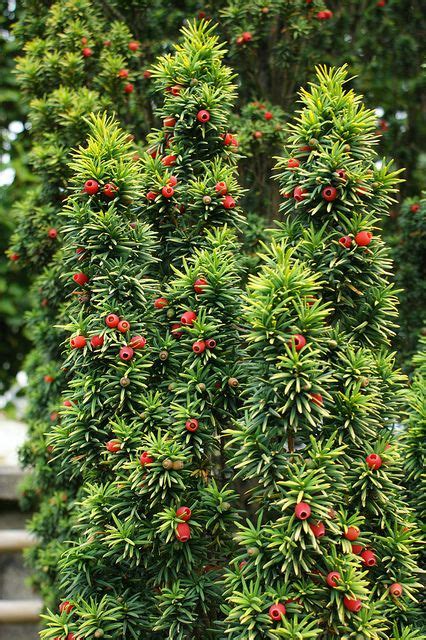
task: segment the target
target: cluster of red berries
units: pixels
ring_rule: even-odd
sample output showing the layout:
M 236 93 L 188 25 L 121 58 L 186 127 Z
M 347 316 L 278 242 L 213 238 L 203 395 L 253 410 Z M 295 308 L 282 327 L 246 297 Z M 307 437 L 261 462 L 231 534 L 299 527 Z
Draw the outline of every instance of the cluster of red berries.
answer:
M 365 231 L 361 231 L 356 234 L 354 238 L 349 235 L 343 236 L 338 241 L 341 246 L 348 249 L 351 248 L 353 241 L 357 246 L 364 247 L 369 245 L 372 240 L 373 236 L 372 232 Z
M 248 43 L 252 41 L 253 37 L 251 32 L 247 31 L 246 31 L 241 34 L 242 35 L 237 36 L 235 41 L 238 46 L 241 46 Z
M 119 70 L 117 74 L 118 78 L 123 80 L 127 80 L 129 76 L 129 72 L 127 69 L 123 68 Z M 127 82 L 124 87 L 124 92 L 128 94 L 132 93 L 134 90 L 134 84 L 130 82 Z
M 191 536 L 191 531 L 188 522 L 190 520 L 192 513 L 190 508 L 186 506 L 181 506 L 176 511 L 176 516 L 181 520 L 183 520 L 183 522 L 178 523 L 175 532 L 176 539 L 180 542 L 184 543 L 188 542 Z
M 94 179 L 90 179 L 85 182 L 84 186 L 83 191 L 89 195 L 94 195 L 98 193 L 102 186 Z M 113 183 L 110 182 L 103 185 L 102 190 L 103 195 L 110 199 L 114 198 L 118 194 L 119 188 Z
M 222 138 L 224 146 L 229 147 L 237 148 L 238 146 L 238 141 L 235 136 L 228 132 L 229 133 L 219 135 Z
M 332 18 L 333 16 L 333 12 L 330 10 L 324 10 L 318 12 L 315 17 L 319 20 L 327 20 Z
M 192 345 L 192 349 L 194 353 L 198 355 L 202 354 L 205 350 L 206 348 L 209 350 L 214 350 L 217 345 L 216 341 L 214 339 L 210 338 L 209 339 L 203 340 L 199 340 L 193 343 Z
M 139 335 L 137 335 L 132 337 L 128 345 L 121 348 L 118 356 L 124 361 L 128 361 L 133 358 L 135 350 L 141 349 L 146 346 L 146 338 Z M 121 333 L 127 333 L 130 329 L 130 323 L 124 319 L 120 319 L 118 315 L 112 313 L 107 316 L 104 323 L 110 328 L 116 328 Z
M 59 604 L 59 610 L 60 614 L 64 613 L 70 614 L 73 609 L 74 609 L 74 605 L 70 602 L 68 601 L 64 601 Z M 67 635 L 65 640 L 76 640 L 76 637 L 74 633 L 71 632 Z
M 172 198 L 175 192 L 174 187 L 179 183 L 176 177 L 172 175 L 168 179 L 166 185 L 162 186 L 161 193 L 164 198 L 168 199 Z M 153 201 L 157 198 L 158 194 L 157 192 L 151 190 L 147 192 L 146 197 L 149 201 Z

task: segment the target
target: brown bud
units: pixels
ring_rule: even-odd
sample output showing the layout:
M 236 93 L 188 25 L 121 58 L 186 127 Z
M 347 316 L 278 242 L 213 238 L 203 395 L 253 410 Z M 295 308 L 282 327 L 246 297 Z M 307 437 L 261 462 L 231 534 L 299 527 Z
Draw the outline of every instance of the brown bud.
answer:
M 307 382 L 306 382 L 302 388 L 305 391 L 309 391 L 312 387 L 311 383 L 309 381 Z
M 212 199 L 211 198 L 209 195 L 205 195 L 202 200 L 204 204 L 208 205 L 209 204 L 210 204 Z
M 318 144 L 318 140 L 314 138 L 312 138 L 311 140 L 310 138 L 308 145 L 309 143 L 309 146 L 313 148 L 317 146 Z
M 363 377 L 365 378 L 362 378 L 361 383 L 362 387 L 366 388 L 369 384 L 369 379 L 367 377 Z
M 168 458 L 167 458 L 163 460 L 162 465 L 164 469 L 168 470 L 173 468 L 173 461 Z
M 197 387 L 200 392 L 204 392 L 206 389 L 206 385 L 203 383 L 199 383 L 197 386 Z
M 173 470 L 177 470 L 178 471 L 183 469 L 184 467 L 184 462 L 180 460 L 175 460 L 177 461 L 173 461 L 172 466 Z
M 176 385 L 174 384 L 176 383 L 170 383 L 168 386 L 168 390 L 172 392 L 173 391 L 174 391 Z
M 120 385 L 125 388 L 125 387 L 129 386 L 130 382 L 130 379 L 127 377 L 122 377 L 120 380 Z
M 97 629 L 94 633 L 94 637 L 97 638 L 103 638 L 104 636 L 104 631 L 101 629 Z
M 169 308 L 166 313 L 166 315 L 168 319 L 172 319 L 173 318 L 175 314 L 173 309 Z
M 227 511 L 231 508 L 231 504 L 228 502 L 224 502 L 222 505 L 222 509 L 225 511 Z
M 237 388 L 239 386 L 239 382 L 237 378 L 234 378 L 232 377 L 228 379 L 228 383 L 229 387 L 233 388 Z
M 169 355 L 168 351 L 164 350 L 163 350 L 159 352 L 159 357 L 161 361 L 166 361 L 168 359 Z
M 139 417 L 143 420 L 147 419 L 145 418 L 147 417 L 145 412 L 141 412 L 139 415 Z
M 347 143 L 344 147 L 344 149 L 348 154 L 351 150 L 351 146 L 348 144 Z
M 256 547 L 249 547 L 247 550 L 247 554 L 252 557 L 254 557 L 258 556 L 260 552 L 258 548 Z
M 336 340 L 330 340 L 328 344 L 330 348 L 330 349 L 334 349 L 337 348 L 338 344 Z
M 83 294 L 78 296 L 78 300 L 80 303 L 84 303 L 89 302 L 90 298 L 90 295 L 88 294 Z

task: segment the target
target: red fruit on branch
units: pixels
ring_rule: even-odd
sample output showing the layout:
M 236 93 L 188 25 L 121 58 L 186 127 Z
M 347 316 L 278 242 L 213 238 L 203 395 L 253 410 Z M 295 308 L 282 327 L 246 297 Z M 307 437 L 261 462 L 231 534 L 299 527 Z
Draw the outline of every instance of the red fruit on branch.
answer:
M 89 282 L 89 279 L 87 275 L 82 272 L 78 272 L 73 275 L 73 278 L 74 282 L 75 282 L 81 286 L 83 286 Z
M 186 506 L 180 506 L 176 511 L 176 516 L 186 522 L 190 520 L 192 513 L 190 508 Z
M 74 610 L 74 605 L 69 601 L 64 601 L 59 604 L 59 609 L 60 613 L 63 613 L 65 611 L 66 613 L 70 613 L 73 608 Z
M 264 115 L 264 119 L 268 121 L 270 121 L 273 117 L 273 113 L 269 111 L 265 111 Z
M 121 448 L 121 442 L 117 439 L 112 439 L 106 443 L 106 449 L 110 452 L 114 452 L 112 453 L 118 452 Z
M 306 190 L 299 186 L 298 186 L 294 189 L 293 194 L 293 196 L 296 201 L 296 202 L 300 202 L 304 200 L 307 196 L 307 194 Z
M 109 328 L 113 328 L 117 327 L 120 321 L 119 316 L 115 314 L 109 314 L 105 319 L 105 323 Z
M 244 42 L 249 42 L 252 40 L 252 36 L 251 32 L 246 31 L 242 33 L 242 37 Z
M 236 203 L 233 197 L 229 195 L 226 195 L 222 200 L 222 205 L 227 209 L 231 209 L 235 207 Z
M 56 238 L 58 234 L 57 229 L 53 228 L 50 228 L 48 232 L 48 237 L 51 239 L 56 239 Z
M 215 184 L 215 190 L 218 194 L 222 195 L 226 195 L 227 193 L 227 186 L 225 182 L 221 181 Z
M 179 339 L 182 337 L 183 333 L 181 330 L 181 324 L 179 323 L 173 323 L 171 327 L 171 332 L 173 336 L 177 339 Z
M 257 130 L 253 132 L 253 137 L 256 139 L 261 139 L 263 136 L 262 132 L 258 130 Z
M 174 96 L 178 96 L 180 93 L 182 89 L 182 86 L 180 85 L 173 85 L 170 89 L 170 93 Z
M 117 75 L 118 75 L 119 78 L 124 79 L 128 78 L 129 74 L 129 72 L 128 70 L 123 68 L 119 70 Z
M 392 596 L 399 598 L 399 596 L 400 598 L 403 592 L 403 588 L 401 584 L 399 583 L 394 583 L 390 586 L 389 591 Z
M 286 609 L 285 605 L 281 603 L 276 603 L 278 604 L 273 604 L 269 609 L 269 616 L 273 621 L 277 621 L 281 620 L 282 616 L 286 616 Z
M 194 283 L 193 287 L 195 292 L 199 294 L 203 293 L 204 289 L 208 284 L 207 280 L 205 278 L 201 277 L 200 276 Z
M 302 334 L 295 334 L 290 340 L 288 345 L 292 346 L 292 344 L 297 352 L 301 350 L 306 344 L 307 342 L 305 338 Z
M 359 554 L 363 564 L 369 567 L 374 567 L 377 563 L 376 557 L 373 551 L 369 550 L 365 550 Z
M 355 526 L 350 526 L 346 529 L 348 530 L 343 534 L 346 539 L 350 541 L 354 541 L 358 539 L 360 532 L 359 528 Z
M 78 335 L 70 339 L 70 342 L 71 348 L 76 349 L 81 349 L 85 347 L 87 342 L 86 338 L 82 335 Z
M 339 239 L 339 244 L 346 248 L 350 248 L 352 244 L 352 238 L 349 236 L 344 236 Z
M 93 55 L 93 51 L 92 49 L 88 47 L 84 47 L 82 50 L 82 53 L 83 57 L 87 58 L 92 56 Z
M 318 406 L 323 406 L 323 398 L 321 394 L 319 393 L 310 393 L 309 395 L 311 399 L 312 402 Z
M 197 419 L 188 419 L 185 424 L 185 426 L 186 430 L 190 432 L 194 432 L 198 430 L 199 426 L 199 423 Z
M 185 522 L 183 522 L 178 524 L 176 528 L 175 535 L 178 541 L 184 543 L 188 542 L 191 536 L 191 533 L 189 525 Z
M 130 51 L 134 52 L 138 51 L 140 47 L 140 43 L 137 41 L 133 40 L 129 42 L 128 47 Z
M 10 254 L 9 259 L 13 262 L 15 262 L 19 260 L 20 256 L 18 253 L 14 252 Z
M 43 378 L 46 383 L 50 383 L 54 382 L 55 378 L 53 376 L 49 375 L 45 375 L 44 378 Z
M 167 155 L 169 156 L 165 156 L 161 161 L 164 166 L 172 166 L 176 163 L 177 157 L 176 155 Z
M 162 297 L 155 299 L 154 302 L 154 307 L 157 309 L 162 309 L 168 305 L 168 301 L 166 298 Z
M 135 350 L 143 348 L 146 346 L 147 341 L 145 337 L 138 335 L 132 337 L 129 343 L 129 346 Z
M 297 519 L 301 520 L 305 520 L 309 518 L 311 514 L 311 508 L 309 504 L 304 502 L 300 502 L 295 505 L 295 507 L 294 512 Z
M 103 188 L 103 194 L 107 197 L 111 199 L 115 197 L 118 191 L 118 187 L 115 184 L 111 183 L 106 183 Z
M 369 454 L 366 458 L 366 462 L 368 466 L 372 469 L 376 470 L 380 468 L 381 467 L 383 463 L 382 459 L 378 454 L 372 453 L 373 454 Z
M 169 116 L 163 119 L 163 126 L 168 128 L 170 127 L 174 127 L 177 121 L 173 116 Z
M 351 545 L 351 549 L 353 554 L 358 555 L 360 555 L 364 548 L 362 545 Z
M 337 197 L 338 193 L 336 188 L 331 185 L 327 185 L 322 191 L 322 198 L 328 202 L 334 201 Z
M 354 613 L 358 613 L 361 609 L 362 607 L 362 603 L 360 600 L 348 598 L 347 596 L 344 596 L 343 601 L 344 607 L 349 611 Z
M 202 340 L 200 340 L 193 343 L 192 348 L 193 352 L 198 355 L 204 352 L 206 347 L 205 342 Z
M 172 187 L 176 186 L 178 182 L 177 177 L 172 175 L 168 180 L 168 184 Z
M 117 326 L 118 331 L 122 333 L 125 333 L 130 330 L 130 323 L 126 320 L 120 320 Z
M 328 573 L 326 577 L 326 584 L 332 588 L 336 588 L 338 585 L 338 581 L 340 581 L 341 577 L 340 573 L 336 571 L 331 571 L 333 572 Z
M 300 162 L 295 158 L 289 158 L 287 162 L 287 166 L 292 169 L 297 168 L 300 166 Z
M 93 348 L 96 348 L 102 346 L 104 343 L 104 337 L 101 335 L 96 335 L 92 337 L 90 343 Z
M 316 538 L 320 538 L 324 536 L 326 531 L 325 526 L 322 522 L 317 522 L 319 523 L 313 524 L 309 523 L 309 526 L 315 537 Z
M 68 407 L 68 408 L 72 406 L 72 402 L 68 399 L 63 402 L 63 406 Z
M 358 246 L 368 246 L 372 239 L 373 235 L 371 232 L 363 231 L 362 231 L 357 233 L 354 239 L 355 241 Z
M 417 213 L 420 209 L 420 205 L 417 203 L 410 205 L 410 211 L 414 213 Z
M 335 173 L 341 180 L 345 181 L 347 177 L 344 169 L 339 169 L 335 171 Z
M 209 111 L 205 110 L 199 110 L 197 114 L 197 120 L 201 123 L 205 123 L 209 121 L 210 119 L 210 115 Z
M 191 311 L 186 311 L 188 312 L 183 313 L 180 319 L 182 325 L 189 326 L 193 325 L 193 324 L 197 318 L 197 314 L 195 312 Z
M 164 198 L 171 198 L 174 194 L 174 190 L 172 186 L 164 186 L 161 191 Z
M 128 361 L 132 359 L 134 355 L 134 351 L 132 347 L 127 346 L 121 348 L 119 353 L 119 357 L 124 361 Z
M 133 93 L 134 89 L 134 84 L 129 82 L 130 83 L 126 83 L 126 84 L 124 87 L 124 91 L 126 94 L 130 94 Z
M 209 340 L 208 338 L 205 342 L 206 347 L 210 350 L 214 349 L 217 345 L 217 341 L 211 338 Z
M 139 459 L 141 465 L 143 466 L 151 464 L 155 461 L 154 460 L 150 454 L 146 451 L 143 451 Z

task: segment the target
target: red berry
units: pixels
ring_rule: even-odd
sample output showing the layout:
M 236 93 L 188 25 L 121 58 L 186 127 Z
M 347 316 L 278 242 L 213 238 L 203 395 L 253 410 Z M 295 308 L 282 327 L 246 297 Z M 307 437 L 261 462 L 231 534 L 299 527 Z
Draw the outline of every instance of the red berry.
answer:
M 323 398 L 321 394 L 317 393 L 310 393 L 309 395 L 313 403 L 317 405 L 318 406 L 323 406 Z
M 410 205 L 410 211 L 414 213 L 417 213 L 420 209 L 420 205 L 417 203 Z
M 204 289 L 208 284 L 207 280 L 205 278 L 201 277 L 195 281 L 195 282 L 193 286 L 195 292 L 199 294 L 203 293 Z
M 80 272 L 73 274 L 73 278 L 74 282 L 75 282 L 81 286 L 82 286 L 89 282 L 89 279 L 87 275 L 81 272 Z
M 166 298 L 162 297 L 155 299 L 154 302 L 154 307 L 157 309 L 162 309 L 168 305 L 168 301 Z
M 296 351 L 300 351 L 306 344 L 306 340 L 304 336 L 300 334 L 295 334 L 291 339 L 289 342 L 290 346 L 294 345 Z
M 93 55 L 93 51 L 92 49 L 88 47 L 84 47 L 82 50 L 82 53 L 83 57 L 90 57 Z
M 334 201 L 337 197 L 338 193 L 336 188 L 331 185 L 327 185 L 322 191 L 322 198 L 328 202 Z
M 194 353 L 199 354 L 203 353 L 206 347 L 205 343 L 203 340 L 199 340 L 199 341 L 194 342 L 192 346 L 192 349 Z
M 180 330 L 181 328 L 181 324 L 179 323 L 173 323 L 171 327 L 171 332 L 173 336 L 177 339 L 181 338 L 183 334 L 184 333 Z
M 178 524 L 176 528 L 175 535 L 178 541 L 184 543 L 188 542 L 191 536 L 190 528 L 188 524 L 185 522 L 183 522 Z
M 233 144 L 234 138 L 232 134 L 231 133 L 227 133 L 223 135 L 223 141 L 225 145 L 225 146 L 229 146 Z
M 55 239 L 57 237 L 58 233 L 56 229 L 54 228 L 50 228 L 48 232 L 48 237 L 52 239 Z
M 222 205 L 227 209 L 231 209 L 235 207 L 235 201 L 233 197 L 229 195 L 226 195 L 222 200 Z
M 149 453 L 150 452 L 144 451 L 141 455 L 139 460 L 141 465 L 143 466 L 151 464 L 155 461 L 154 460 Z
M 358 555 L 360 555 L 363 550 L 363 546 L 361 545 L 351 545 L 351 549 L 353 554 Z
M 176 162 L 177 156 L 175 155 L 169 155 L 165 157 L 161 160 L 161 161 L 164 166 L 173 166 Z
M 273 114 L 269 111 L 265 111 L 264 116 L 265 120 L 269 121 L 270 120 L 273 118 Z
M 311 513 L 311 508 L 309 504 L 302 502 L 301 502 L 297 504 L 296 503 L 294 512 L 297 519 L 301 520 L 305 520 L 310 517 Z
M 90 342 L 91 346 L 95 348 L 98 347 L 102 346 L 104 343 L 104 337 L 101 335 L 96 335 L 92 337 Z
M 272 605 L 269 609 L 269 616 L 273 621 L 277 621 L 281 620 L 284 615 L 286 614 L 286 608 L 283 603 L 279 603 Z
M 81 349 L 85 347 L 87 342 L 85 337 L 81 335 L 78 335 L 70 339 L 70 344 L 73 349 Z
M 287 162 L 287 166 L 290 168 L 298 168 L 300 165 L 300 163 L 297 159 L 293 158 L 289 158 Z
M 123 68 L 124 69 L 120 69 L 117 75 L 119 76 L 117 77 L 124 79 L 128 78 L 129 74 L 129 72 L 128 70 Z
M 398 598 L 399 597 L 402 595 L 403 589 L 402 585 L 398 583 L 394 583 L 390 586 L 389 591 L 393 596 Z
M 158 194 L 156 192 L 150 191 L 146 193 L 146 198 L 151 201 L 155 200 Z
M 360 534 L 360 531 L 358 527 L 353 526 L 349 526 L 344 534 L 344 536 L 347 540 L 352 541 L 353 541 L 357 540 Z
M 380 468 L 381 467 L 383 463 L 382 459 L 378 454 L 372 453 L 373 454 L 369 454 L 366 458 L 366 462 L 368 466 L 372 469 L 376 470 Z
M 344 596 L 343 601 L 344 607 L 348 610 L 354 613 L 358 613 L 362 607 L 362 602 L 359 600 L 355 599 L 351 599 L 346 596 Z
M 335 171 L 336 175 L 342 180 L 346 180 L 346 174 L 345 170 L 341 169 L 339 169 Z
M 303 201 L 307 196 L 307 192 L 302 187 L 298 186 L 294 189 L 293 194 L 293 196 L 296 201 L 299 202 Z
M 316 16 L 317 19 L 322 20 L 330 19 L 333 15 L 332 11 L 328 10 L 324 10 L 317 13 Z
M 244 44 L 244 40 L 243 36 L 238 36 L 236 39 L 236 44 L 240 46 L 243 44 Z
M 180 506 L 176 511 L 176 516 L 186 522 L 191 518 L 192 513 L 189 507 L 185 506 Z
M 13 262 L 18 261 L 20 257 L 18 253 L 15 252 L 10 254 L 9 259 Z
M 215 184 L 215 190 L 218 194 L 222 195 L 226 195 L 227 193 L 227 186 L 225 182 L 222 181 Z
M 129 82 L 130 83 L 126 83 L 126 84 L 124 87 L 124 91 L 126 94 L 130 94 L 133 93 L 134 89 L 134 84 Z
M 261 131 L 257 130 L 253 132 L 253 136 L 255 139 L 259 139 L 263 137 L 263 133 Z
M 248 563 L 246 560 L 242 560 L 244 561 L 241 561 L 238 565 L 239 570 L 241 571 Z
M 119 357 L 124 361 L 128 361 L 132 359 L 134 355 L 134 351 L 132 347 L 127 346 L 121 348 L 119 353 Z
M 110 314 L 106 317 L 105 321 L 106 325 L 111 328 L 113 328 L 117 327 L 120 321 L 119 317 L 115 314 Z
M 386 4 L 386 0 L 378 0 L 376 4 L 376 6 L 380 7 L 384 7 Z
M 44 381 L 47 383 L 50 383 L 54 382 L 55 378 L 53 376 L 49 375 L 45 375 L 44 377 Z
M 182 87 L 181 85 L 175 85 L 170 88 L 170 93 L 174 96 L 176 96 L 180 94 Z
M 129 322 L 125 320 L 121 320 L 118 324 L 117 327 L 118 331 L 122 333 L 125 333 L 130 330 L 130 324 Z
M 369 567 L 374 567 L 377 563 L 377 561 L 374 553 L 370 550 L 365 550 L 359 554 L 362 560 L 363 564 Z
M 162 195 L 166 198 L 171 198 L 174 194 L 174 190 L 172 186 L 164 186 L 162 189 Z
M 115 197 L 118 191 L 118 187 L 112 183 L 108 183 L 104 185 L 103 190 L 103 194 L 107 197 L 111 199 Z
M 172 187 L 176 186 L 178 182 L 177 177 L 172 175 L 168 180 L 168 184 Z
M 145 337 L 138 335 L 132 337 L 129 343 L 129 346 L 135 350 L 143 348 L 146 346 L 147 341 Z
M 170 116 L 163 119 L 163 123 L 164 127 L 174 127 L 177 121 L 173 116 Z
M 357 233 L 355 237 L 355 241 L 358 246 L 368 246 L 372 240 L 373 234 L 370 232 L 364 231 L 360 231 L 362 232 Z
M 180 320 L 182 325 L 186 325 L 189 326 L 193 324 L 197 318 L 197 314 L 195 312 L 191 311 L 187 311 L 182 315 Z
M 81 40 L 81 44 L 85 45 L 89 42 L 88 41 L 87 37 L 82 37 Z
M 118 452 L 121 448 L 121 442 L 117 439 L 112 439 L 106 443 L 106 449 L 110 452 Z
M 324 536 L 325 534 L 325 527 L 323 523 L 321 522 L 316 523 L 318 524 L 310 524 L 309 522 L 309 526 L 315 537 L 316 538 L 320 538 Z
M 197 114 L 197 120 L 202 123 L 205 123 L 209 121 L 210 119 L 210 115 L 209 111 L 205 110 L 199 110 Z
M 67 407 L 71 407 L 72 406 L 72 402 L 68 399 L 63 402 L 63 406 Z
M 339 239 L 339 243 L 344 247 L 346 248 L 350 248 L 352 244 L 352 238 L 349 236 L 344 236 Z
M 138 41 L 134 41 L 134 40 L 129 42 L 128 47 L 132 52 L 135 52 L 139 50 L 140 44 Z
M 74 610 L 74 606 L 71 602 L 67 601 L 65 601 L 59 604 L 59 609 L 60 613 L 64 612 L 65 611 L 66 613 L 70 613 L 73 608 Z
M 206 347 L 210 350 L 214 349 L 217 345 L 217 344 L 216 340 L 212 339 L 207 339 L 205 342 Z
M 242 37 L 244 42 L 250 42 L 252 39 L 252 33 L 247 31 L 242 33 Z
M 197 419 L 188 419 L 185 424 L 186 430 L 190 432 L 196 432 L 199 427 L 199 423 Z
M 105 40 L 104 42 L 103 40 L 103 45 L 106 47 L 110 47 L 112 43 L 111 44 L 111 40 Z
M 74 633 L 70 632 L 67 636 L 66 640 L 77 640 L 77 639 Z
M 326 584 L 332 588 L 336 588 L 341 577 L 340 573 L 336 571 L 331 571 L 333 572 L 328 573 L 326 577 Z

